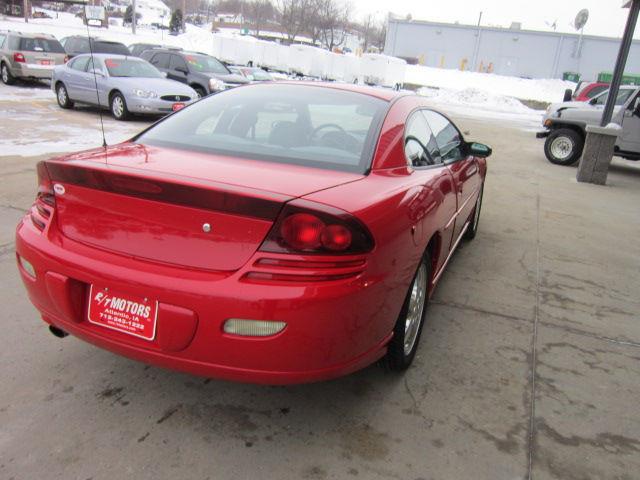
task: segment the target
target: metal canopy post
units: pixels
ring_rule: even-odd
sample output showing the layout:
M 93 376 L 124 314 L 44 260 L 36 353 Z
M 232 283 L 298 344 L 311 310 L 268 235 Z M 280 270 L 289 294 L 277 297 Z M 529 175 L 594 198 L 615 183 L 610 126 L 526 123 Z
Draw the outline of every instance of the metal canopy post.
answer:
M 620 48 L 617 57 L 615 68 L 606 103 L 599 126 L 587 125 L 586 129 L 587 133 L 583 152 L 579 165 L 576 177 L 578 182 L 583 182 L 604 185 L 607 179 L 609 166 L 612 160 L 616 141 L 622 132 L 622 126 L 611 122 L 614 109 L 631 44 L 640 8 L 640 0 L 628 0 L 623 4 L 623 8 L 630 8 L 629 14 Z
M 608 95 L 601 121 L 601 126 L 603 127 L 609 124 L 611 120 L 616 100 L 629 53 L 640 8 L 640 0 L 630 0 L 623 6 L 630 7 L 630 10 L 625 29 L 621 45 L 616 62 L 615 68 Z

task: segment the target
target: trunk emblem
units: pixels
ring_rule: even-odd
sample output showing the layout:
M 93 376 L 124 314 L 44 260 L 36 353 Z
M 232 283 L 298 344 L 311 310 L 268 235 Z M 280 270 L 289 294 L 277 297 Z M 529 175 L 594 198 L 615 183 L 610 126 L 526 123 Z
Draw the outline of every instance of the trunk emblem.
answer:
M 55 193 L 59 195 L 63 195 L 65 192 L 66 191 L 64 186 L 60 184 L 54 184 L 53 188 Z
M 211 230 L 211 225 L 208 223 L 204 223 L 202 226 L 202 228 L 205 233 L 209 233 Z

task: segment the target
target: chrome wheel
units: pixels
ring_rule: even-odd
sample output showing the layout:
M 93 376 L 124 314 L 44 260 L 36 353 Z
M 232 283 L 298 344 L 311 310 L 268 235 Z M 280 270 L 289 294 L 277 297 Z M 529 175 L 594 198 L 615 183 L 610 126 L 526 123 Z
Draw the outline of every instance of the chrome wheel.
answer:
M 574 146 L 573 141 L 569 138 L 565 136 L 557 136 L 551 143 L 549 148 L 552 155 L 559 160 L 564 160 L 568 158 L 572 153 Z
M 58 102 L 61 106 L 65 106 L 67 103 L 67 94 L 66 90 L 64 86 L 59 86 L 57 92 L 57 96 Z
M 113 98 L 112 103 L 112 112 L 115 118 L 120 118 L 123 116 L 125 107 L 123 99 L 118 95 L 117 95 Z
M 8 83 L 9 79 L 8 75 L 9 73 L 7 68 L 6 65 L 3 65 L 2 68 L 2 81 L 6 84 Z
M 411 295 L 409 301 L 408 310 L 405 322 L 404 349 L 405 355 L 409 355 L 413 349 L 416 340 L 423 315 L 426 300 L 427 282 L 427 266 L 422 262 L 411 287 Z

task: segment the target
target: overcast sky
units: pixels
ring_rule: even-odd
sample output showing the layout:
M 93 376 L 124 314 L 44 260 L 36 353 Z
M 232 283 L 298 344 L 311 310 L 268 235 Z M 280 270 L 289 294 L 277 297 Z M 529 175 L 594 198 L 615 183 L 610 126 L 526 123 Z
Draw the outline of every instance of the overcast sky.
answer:
M 624 0 L 538 0 L 532 1 L 510 0 L 351 0 L 360 18 L 369 12 L 377 14 L 380 18 L 384 18 L 389 10 L 403 17 L 410 13 L 414 20 L 423 20 L 472 24 L 477 24 L 479 12 L 483 10 L 482 25 L 508 26 L 513 22 L 521 22 L 524 29 L 551 30 L 550 24 L 557 23 L 557 31 L 574 32 L 573 21 L 578 11 L 583 8 L 587 8 L 591 14 L 584 30 L 585 34 L 621 37 L 629 10 L 621 8 Z M 640 39 L 640 24 L 636 29 L 634 38 Z

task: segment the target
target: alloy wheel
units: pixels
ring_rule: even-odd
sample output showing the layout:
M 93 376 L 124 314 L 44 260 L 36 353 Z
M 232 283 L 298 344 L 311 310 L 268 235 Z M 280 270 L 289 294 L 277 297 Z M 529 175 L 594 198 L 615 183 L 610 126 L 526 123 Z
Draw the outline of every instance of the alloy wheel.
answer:
M 552 155 L 556 158 L 560 160 L 566 159 L 570 156 L 572 152 L 574 147 L 573 143 L 570 138 L 563 136 L 559 136 L 553 140 L 550 146 L 550 150 Z
M 404 349 L 405 355 L 409 355 L 413 349 L 418 333 L 424 310 L 426 300 L 427 280 L 427 266 L 422 262 L 416 275 L 411 288 L 411 296 L 409 302 L 408 310 L 405 322 Z
M 8 83 L 9 79 L 9 73 L 7 68 L 6 65 L 3 65 L 2 68 L 2 81 L 6 84 Z
M 115 96 L 112 102 L 112 112 L 115 117 L 118 118 L 122 117 L 122 116 L 124 112 L 124 103 L 121 97 L 119 96 Z
M 59 86 L 61 87 L 58 87 L 57 95 L 58 101 L 61 106 L 65 106 L 67 102 L 67 95 L 66 90 L 63 86 Z

